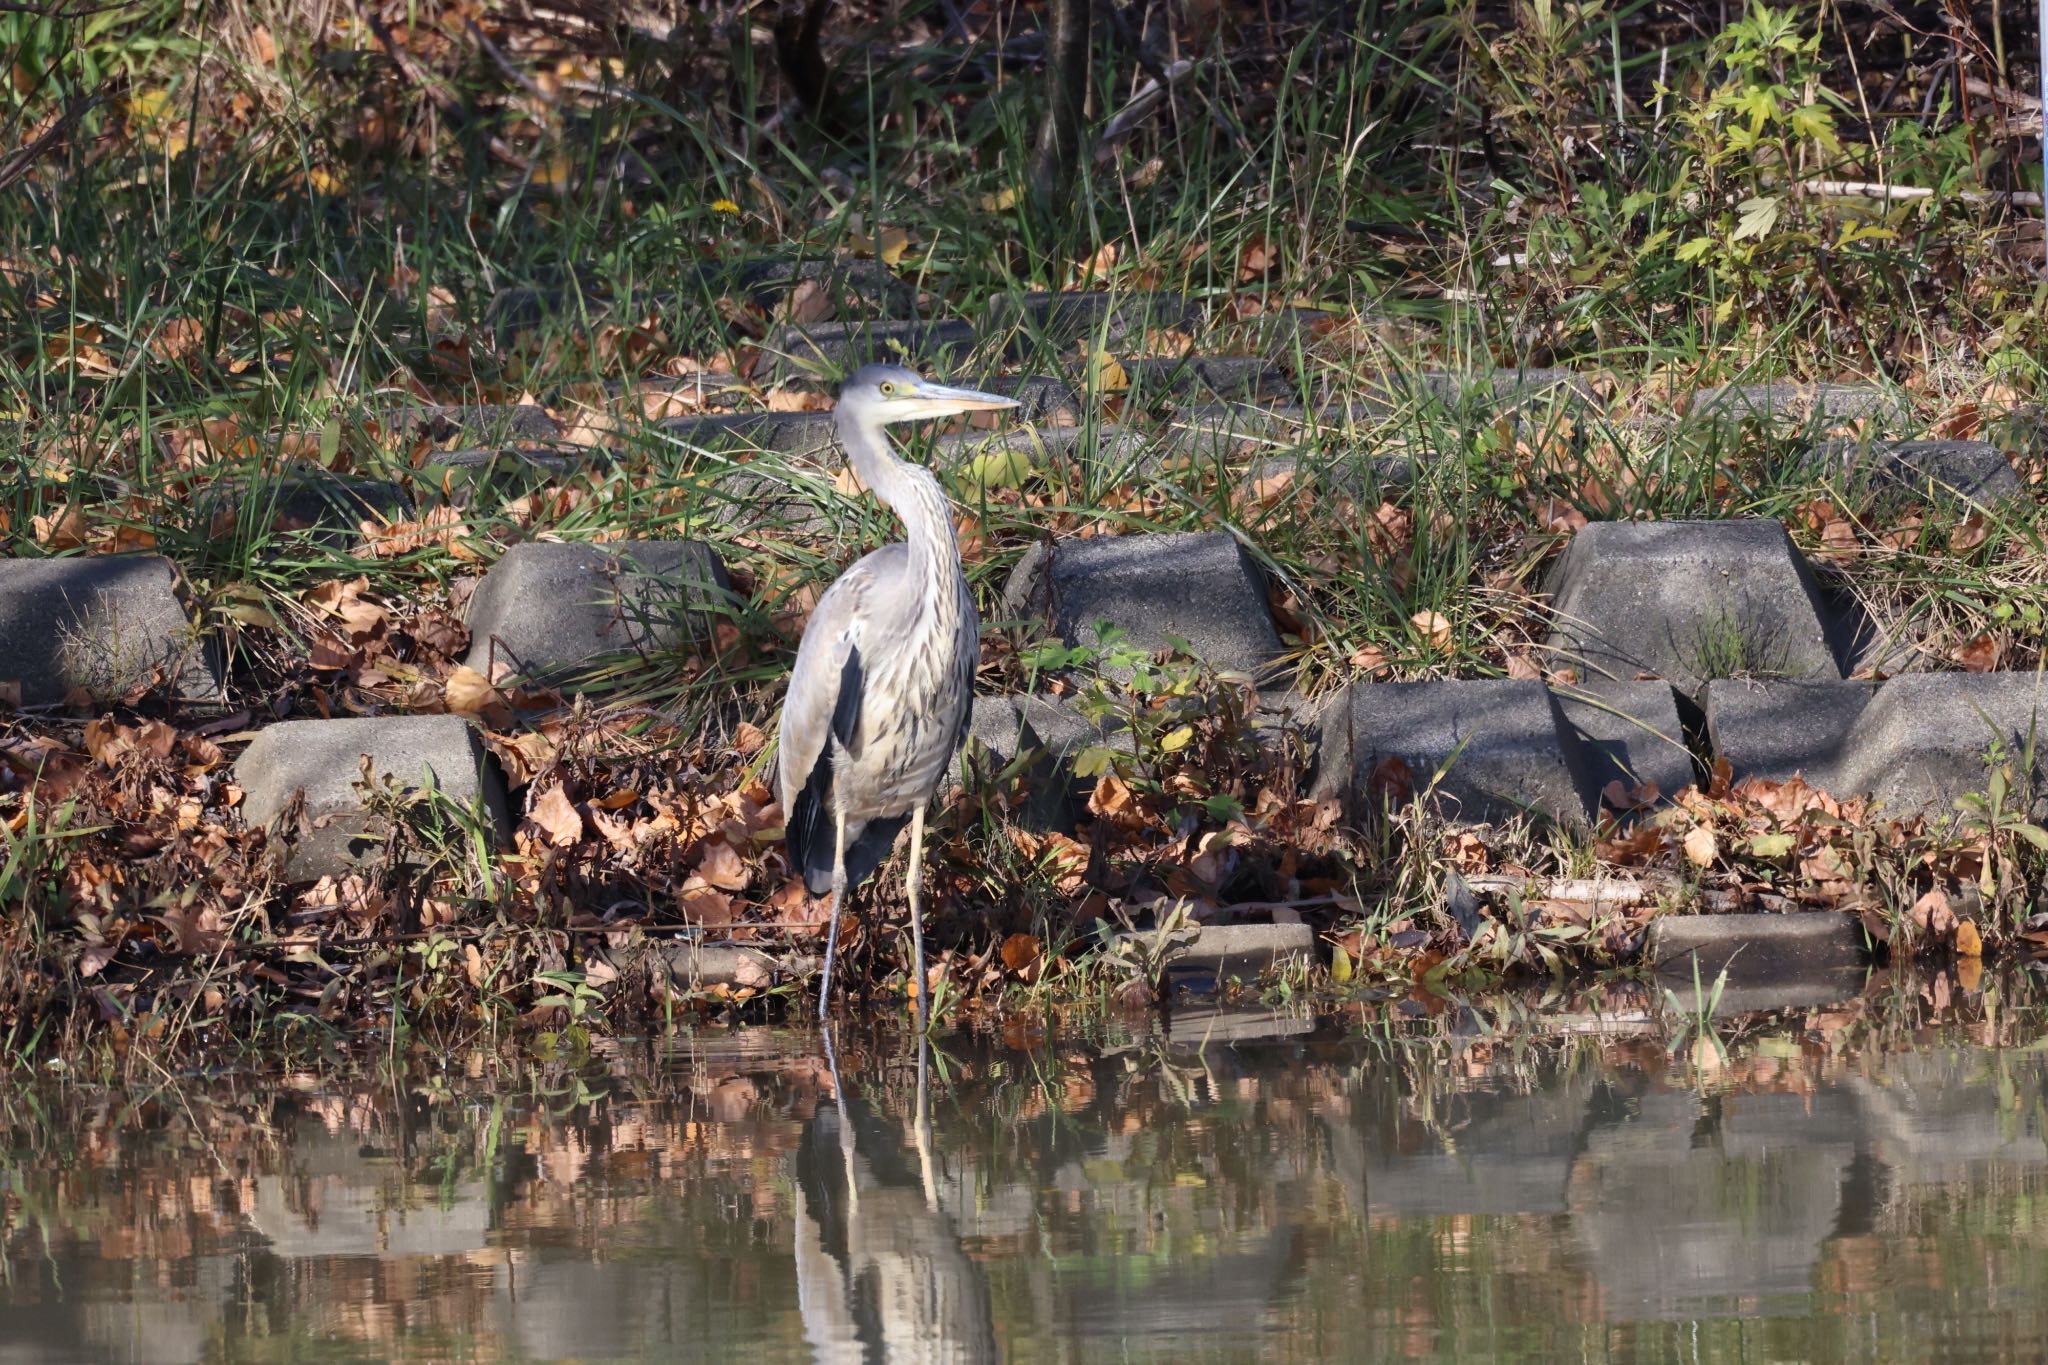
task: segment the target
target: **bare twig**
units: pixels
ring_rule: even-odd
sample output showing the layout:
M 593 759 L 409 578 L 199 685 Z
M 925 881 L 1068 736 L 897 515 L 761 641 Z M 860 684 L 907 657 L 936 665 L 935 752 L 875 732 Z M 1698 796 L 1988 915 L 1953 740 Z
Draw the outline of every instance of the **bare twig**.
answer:
M 459 121 L 466 121 L 466 112 L 456 98 L 450 93 L 408 53 L 397 44 L 388 28 L 371 5 L 359 5 L 359 11 L 386 53 L 403 76 L 420 90 L 444 114 Z M 487 138 L 487 146 L 494 156 L 523 173 L 531 173 L 532 163 L 494 135 Z
M 76 121 L 102 100 L 104 96 L 74 97 L 50 124 L 31 141 L 0 159 L 0 189 L 4 189 L 23 176 L 40 156 L 62 140 Z

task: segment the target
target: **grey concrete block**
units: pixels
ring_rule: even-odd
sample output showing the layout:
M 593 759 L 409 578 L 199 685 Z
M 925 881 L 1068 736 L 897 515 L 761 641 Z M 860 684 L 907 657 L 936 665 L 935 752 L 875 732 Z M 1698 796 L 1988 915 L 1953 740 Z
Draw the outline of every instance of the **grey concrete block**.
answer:
M 1885 681 L 1858 717 L 1852 739 L 1854 789 L 1869 792 L 1881 809 L 1896 812 L 1917 811 L 1931 818 L 1955 817 L 1961 796 L 1985 792 L 1994 760 L 2009 767 L 2010 802 L 2027 806 L 2035 820 L 2048 815 L 2048 685 L 2040 674 L 2030 673 L 1953 674 L 1907 674 Z M 2022 760 L 2030 749 L 2034 757 L 2030 773 Z
M 684 416 L 665 419 L 657 424 L 658 429 L 689 448 L 718 452 L 743 451 L 770 451 L 820 462 L 838 445 L 832 412 L 785 413 L 758 412 Z
M 1655 675 L 1694 695 L 1707 679 L 1731 677 L 1821 679 L 1841 677 L 1830 611 L 1806 563 L 1779 522 L 1762 520 L 1703 522 L 1601 522 L 1582 528 L 1550 576 L 1551 650 L 1580 669 L 1582 680 Z
M 835 256 L 797 261 L 750 262 L 739 270 L 738 283 L 751 300 L 772 312 L 802 283 L 821 285 L 831 317 L 894 320 L 910 318 L 916 309 L 916 290 L 878 260 Z
M 1015 422 L 1078 425 L 1084 416 L 1081 400 L 1072 387 L 1060 379 L 1039 375 L 995 376 L 978 383 L 964 378 L 958 381 L 989 392 L 1017 399 L 1021 405 L 1020 409 L 994 414 L 1004 428 Z
M 1161 442 L 1169 455 L 1207 460 L 1245 457 L 1298 446 L 1312 420 L 1306 411 L 1293 405 L 1203 404 L 1177 411 L 1161 433 Z
M 972 325 L 961 321 L 904 322 L 832 322 L 785 328 L 767 338 L 763 349 L 777 358 L 776 373 L 850 373 L 864 364 L 886 362 L 946 368 L 958 365 L 977 348 L 979 337 Z
M 480 446 L 520 442 L 545 443 L 559 440 L 564 433 L 561 424 L 538 405 L 425 405 L 390 409 L 380 414 L 379 421 L 401 439 L 423 438 L 437 443 L 461 437 L 466 443 Z
M 468 603 L 467 617 L 473 640 L 465 663 L 487 676 L 502 676 L 508 669 L 522 678 L 560 682 L 599 659 L 682 647 L 709 634 L 709 614 L 730 600 L 731 584 L 716 553 L 697 541 L 642 541 L 605 544 L 529 542 L 513 546 L 489 569 Z
M 1930 502 L 1964 502 L 1991 505 L 2023 497 L 2026 490 L 2014 468 L 1999 446 L 1981 441 L 1920 440 L 1871 443 L 1867 446 L 1842 442 L 1823 452 L 1823 458 L 1853 485 L 1866 483 L 1907 497 Z
M 1307 924 L 1202 925 L 1194 939 L 1170 958 L 1170 970 L 1175 973 L 1201 972 L 1215 976 L 1219 981 L 1234 978 L 1245 982 L 1276 968 L 1307 967 L 1315 961 L 1315 935 Z
M 1163 396 L 1184 404 L 1284 402 L 1296 397 L 1296 388 L 1284 370 L 1261 357 L 1184 357 L 1124 359 L 1121 363 L 1129 381 L 1131 399 L 1145 403 Z
M 192 509 L 209 523 L 220 512 L 258 520 L 265 525 L 307 529 L 317 534 L 354 539 L 363 521 L 380 525 L 413 516 L 414 503 L 403 487 L 390 481 L 334 475 L 314 470 L 256 484 L 240 481 L 216 484 L 195 495 Z
M 1576 732 L 1587 755 L 1590 781 L 1597 796 L 1610 781 L 1619 781 L 1627 790 L 1653 783 L 1665 801 L 1694 782 L 1695 771 L 1672 687 L 1665 683 L 1600 681 L 1580 686 L 1554 688 L 1564 720 Z
M 606 457 L 592 450 L 573 456 L 508 448 L 475 448 L 430 453 L 415 473 L 415 486 L 427 500 L 466 506 L 486 490 L 508 498 L 526 493 L 581 467 L 597 463 Z
M 1650 922 L 1643 955 L 1663 975 L 1683 976 L 1690 983 L 1696 964 L 1701 984 L 1710 990 L 1721 971 L 1727 968 L 1730 985 L 1752 985 L 1760 978 L 1789 977 L 1859 967 L 1867 958 L 1866 937 L 1856 916 L 1828 910 L 1785 914 L 1665 915 Z
M 1717 685 L 1709 690 L 1708 723 L 1717 751 L 1728 758 L 1737 775 L 1782 780 L 1800 772 L 1808 782 L 1839 797 L 1869 797 L 1879 810 L 1894 815 L 1918 814 L 1935 821 L 1957 817 L 1959 797 L 1986 791 L 1994 759 L 2010 769 L 2009 802 L 2028 806 L 2036 819 L 2048 816 L 2048 686 L 2034 673 L 1948 674 L 1905 674 L 1874 686 L 1853 683 L 1806 691 L 1772 688 L 1757 696 Z M 2031 772 L 2022 763 L 2031 741 L 2034 758 Z
M 1067 700 L 1034 695 L 975 697 L 970 715 L 968 761 L 979 768 L 984 778 L 992 777 L 1023 756 L 1026 760 L 1020 773 L 1030 794 L 1024 808 L 1012 813 L 1027 829 L 1073 831 L 1085 807 L 1086 790 L 1093 782 L 1073 775 L 1073 758 L 1091 745 L 1104 744 L 1126 753 L 1133 749 L 1128 731 L 1110 734 L 1094 725 Z M 975 754 L 976 748 L 986 752 L 987 764 L 981 764 Z
M 992 451 L 1015 451 L 1025 456 L 1030 468 L 1041 470 L 1063 461 L 1092 466 L 1097 476 L 1113 478 L 1119 473 L 1149 468 L 1158 455 L 1158 448 L 1141 430 L 1116 424 L 1060 426 L 1013 426 L 991 431 L 973 431 L 936 437 L 932 445 L 935 465 L 943 469 L 956 468 Z
M 1083 339 L 1095 342 L 1114 355 L 1143 349 L 1147 332 L 1173 330 L 1199 336 L 1205 326 L 1206 310 L 1197 302 L 1177 293 L 1030 292 L 1017 296 L 998 296 L 990 302 L 988 330 L 993 337 L 1007 337 L 1010 355 L 1025 355 L 1038 346 L 1041 338 L 1061 357 L 1069 356 Z
M 221 683 L 220 664 L 211 642 L 203 638 L 177 591 L 177 571 L 169 560 L 154 555 L 113 555 L 55 559 L 0 559 L 0 681 L 19 682 L 24 706 L 56 704 L 75 688 L 82 688 L 98 700 L 112 700 L 139 689 L 168 688 L 174 697 L 199 698 L 218 695 Z
M 1688 415 L 1698 421 L 1755 423 L 1779 430 L 1864 418 L 1896 417 L 1907 411 L 1910 405 L 1896 392 L 1876 383 L 1832 383 L 1810 384 L 1783 382 L 1718 386 L 1693 392 L 1687 405 Z
M 566 287 L 510 286 L 496 291 L 486 308 L 485 323 L 500 344 L 510 343 L 522 332 L 538 332 L 558 320 L 583 324 L 600 321 L 610 316 L 612 303 L 593 283 L 592 289 L 581 291 Z
M 1800 774 L 1811 784 L 1841 795 L 1854 795 L 1843 788 L 1850 776 L 1849 748 L 1856 721 L 1875 694 L 1877 684 L 1859 681 L 1767 682 L 1716 680 L 1707 686 L 1704 704 L 1708 733 L 1714 756 L 1728 760 L 1735 778 L 1754 777 L 1781 781 Z
M 1566 368 L 1537 368 L 1458 371 L 1435 370 L 1382 376 L 1374 389 L 1395 401 L 1436 401 L 1457 410 L 1481 407 L 1491 410 L 1526 407 L 1556 402 L 1596 402 L 1597 394 L 1589 378 Z
M 362 760 L 367 757 L 377 780 L 387 777 L 411 790 L 430 772 L 435 786 L 458 806 L 482 811 L 502 844 L 509 836 L 512 815 L 501 781 L 476 732 L 458 715 L 429 715 L 306 720 L 271 725 L 257 734 L 234 765 L 235 781 L 244 790 L 243 816 L 253 826 L 273 821 L 301 791 L 310 827 L 292 852 L 286 871 L 294 881 L 344 873 L 357 861 L 375 852 L 386 830 L 366 809 L 354 785 L 362 777 Z
M 1276 661 L 1282 648 L 1267 600 L 1264 574 L 1233 536 L 1219 532 L 1098 537 L 1034 544 L 1014 569 L 1004 590 L 1004 614 L 1011 619 L 1047 619 L 1054 634 L 1070 645 L 1097 641 L 1096 625 L 1104 620 L 1122 629 L 1129 644 L 1147 651 L 1167 648 L 1171 636 L 1185 641 L 1195 657 L 1216 670 L 1260 674 Z
M 1575 729 L 1568 724 L 1556 698 L 1541 682 L 1510 679 L 1401 683 L 1354 683 L 1329 703 L 1322 716 L 1312 795 L 1342 800 L 1356 812 L 1371 810 L 1373 777 L 1383 760 L 1399 759 L 1408 766 L 1411 793 L 1419 797 L 1445 768 L 1433 797 L 1448 819 L 1470 823 L 1495 822 L 1526 812 L 1559 825 L 1584 826 L 1597 810 L 1596 771 Z

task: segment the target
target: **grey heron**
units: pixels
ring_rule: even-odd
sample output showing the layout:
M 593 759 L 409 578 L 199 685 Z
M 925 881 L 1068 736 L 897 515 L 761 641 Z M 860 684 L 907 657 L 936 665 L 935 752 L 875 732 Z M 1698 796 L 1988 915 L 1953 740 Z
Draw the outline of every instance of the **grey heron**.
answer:
M 979 654 L 978 621 L 943 490 L 932 473 L 895 455 L 882 429 L 892 423 L 1015 407 L 1013 398 L 929 382 L 899 365 L 871 365 L 858 370 L 840 389 L 835 410 L 835 430 L 857 477 L 902 520 L 907 539 L 872 551 L 841 574 L 820 599 L 806 626 L 787 688 L 779 731 L 778 776 L 790 860 L 813 895 L 832 894 L 818 1016 L 826 1019 L 841 914 L 847 889 L 863 882 L 888 855 L 906 822 L 912 827 L 906 887 L 915 958 L 913 982 L 920 1033 L 929 1024 L 919 899 L 924 813 L 965 733 Z

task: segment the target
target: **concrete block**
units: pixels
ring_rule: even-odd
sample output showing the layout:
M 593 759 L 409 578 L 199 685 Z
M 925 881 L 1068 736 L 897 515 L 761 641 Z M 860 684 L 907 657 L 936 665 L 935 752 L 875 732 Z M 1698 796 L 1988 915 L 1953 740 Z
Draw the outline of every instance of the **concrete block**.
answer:
M 1284 370 L 1261 357 L 1186 357 L 1125 359 L 1121 362 L 1130 383 L 1130 395 L 1135 401 L 1148 402 L 1163 396 L 1184 404 L 1285 402 L 1296 395 L 1296 388 Z
M 1850 779 L 1849 746 L 1857 719 L 1875 694 L 1877 684 L 1862 681 L 1768 682 L 1717 680 L 1707 685 L 1704 704 L 1708 734 L 1715 757 L 1727 759 L 1735 778 L 1754 777 L 1781 781 L 1799 775 L 1812 785 L 1839 795 L 1855 795 L 1844 787 Z
M 473 636 L 466 664 L 489 677 L 512 673 L 527 679 L 562 683 L 584 666 L 613 655 L 685 648 L 692 639 L 709 638 L 709 615 L 730 599 L 731 583 L 717 554 L 701 542 L 683 540 L 594 543 L 528 542 L 511 547 L 486 574 L 469 601 L 466 617 Z
M 1575 731 L 1587 755 L 1589 775 L 1596 798 L 1610 781 L 1620 781 L 1625 789 L 1654 783 L 1664 801 L 1692 784 L 1696 776 L 1673 689 L 1667 683 L 1599 681 L 1580 686 L 1553 688 L 1566 723 Z
M 1264 574 L 1233 536 L 1217 532 L 1099 537 L 1033 544 L 1013 571 L 1005 588 L 1003 610 L 1010 620 L 1048 619 L 1054 635 L 1071 645 L 1097 641 L 1096 625 L 1103 620 L 1121 628 L 1129 644 L 1150 652 L 1168 647 L 1170 636 L 1186 641 L 1194 657 L 1216 670 L 1258 674 L 1270 668 L 1282 650 L 1267 600 Z
M 218 696 L 221 684 L 220 663 L 211 642 L 204 640 L 177 591 L 177 571 L 168 559 L 151 555 L 112 555 L 54 559 L 0 559 L 0 682 L 18 682 L 24 706 L 55 704 L 77 687 L 99 700 L 113 700 L 139 689 L 167 687 L 174 697 L 197 698 Z
M 979 382 L 963 377 L 959 382 L 993 393 L 1017 399 L 1021 405 L 1019 409 L 986 415 L 996 420 L 997 429 L 1007 429 L 1018 423 L 1040 423 L 1079 426 L 1084 416 L 1081 400 L 1072 387 L 1061 379 L 1039 375 L 995 376 Z
M 476 732 L 458 715 L 368 717 L 295 721 L 271 725 L 257 734 L 234 765 L 235 780 L 244 792 L 243 815 L 250 825 L 264 825 L 275 819 L 298 792 L 304 792 L 310 828 L 293 850 L 286 871 L 294 881 L 341 874 L 376 851 L 385 829 L 366 809 L 354 785 L 362 776 L 362 758 L 369 757 L 373 774 L 413 789 L 430 773 L 437 788 L 459 806 L 482 810 L 502 844 L 509 836 L 511 814 L 502 783 Z
M 956 367 L 974 351 L 980 338 L 971 324 L 956 321 L 893 322 L 824 322 L 782 329 L 768 337 L 763 349 L 777 358 L 776 373 L 849 373 L 868 363 L 887 362 L 945 368 Z
M 1654 675 L 1695 695 L 1708 679 L 1729 677 L 1823 679 L 1842 676 L 1834 639 L 1839 630 L 1808 566 L 1780 524 L 1772 520 L 1698 522 L 1601 522 L 1582 528 L 1552 573 L 1549 584 L 1553 621 L 1548 643 L 1560 658 L 1578 666 L 1583 680 Z
M 1085 340 L 1117 355 L 1143 350 L 1148 331 L 1180 331 L 1199 337 L 1205 326 L 1206 310 L 1197 302 L 1177 293 L 1067 292 L 1030 292 L 1015 296 L 997 296 L 990 303 L 988 329 L 992 337 L 1006 337 L 1010 355 L 1027 355 L 1043 341 L 1058 356 L 1067 357 Z
M 1852 486 L 1868 484 L 1903 497 L 1928 502 L 1965 502 L 1989 506 L 2025 496 L 2025 487 L 2000 446 L 1980 441 L 1921 440 L 1879 442 L 1867 445 L 1840 442 L 1822 452 L 1825 461 L 1839 471 Z
M 1436 370 L 1383 375 L 1373 388 L 1396 402 L 1437 401 L 1455 410 L 1521 408 L 1557 402 L 1596 402 L 1597 394 L 1589 378 L 1566 368 L 1538 368 L 1459 371 Z
M 1681 976 L 1690 984 L 1696 963 L 1700 982 L 1709 992 L 1722 969 L 1728 969 L 1730 985 L 1754 985 L 1759 978 L 1790 977 L 1859 967 L 1867 958 L 1866 937 L 1856 916 L 1830 910 L 1784 914 L 1664 915 L 1650 922 L 1643 954 L 1662 976 Z
M 683 416 L 665 419 L 657 424 L 658 429 L 686 447 L 712 452 L 753 451 L 774 452 L 823 463 L 837 447 L 837 436 L 831 412 L 783 413 L 757 412 Z
M 2010 769 L 2009 802 L 2028 806 L 2036 819 L 2048 816 L 2048 686 L 2034 673 L 1904 674 L 1879 684 L 1845 683 L 1825 688 L 1795 689 L 1781 685 L 1755 692 L 1715 683 L 1708 693 L 1709 731 L 1718 754 L 1727 757 L 1736 774 L 1781 781 L 1796 774 L 1839 798 L 1866 797 L 1890 815 L 1920 814 L 1933 822 L 1957 817 L 1959 797 L 1986 791 L 1994 758 Z M 2032 736 L 2033 770 L 2022 762 Z
M 1172 973 L 1203 972 L 1223 981 L 1233 978 L 1247 982 L 1275 968 L 1306 967 L 1315 961 L 1315 935 L 1309 925 L 1297 924 L 1248 924 L 1200 926 L 1196 938 L 1171 957 L 1169 966 Z
M 1447 818 L 1466 823 L 1496 822 L 1526 812 L 1559 825 L 1585 826 L 1597 808 L 1596 769 L 1552 693 L 1539 681 L 1469 680 L 1403 683 L 1353 683 L 1329 703 L 1322 716 L 1312 795 L 1338 799 L 1358 813 L 1373 809 L 1373 776 L 1383 760 L 1397 758 L 1408 766 L 1411 793 L 1420 796 L 1448 764 L 1433 796 Z
M 402 440 L 424 439 L 438 443 L 461 437 L 466 444 L 481 446 L 521 442 L 546 443 L 558 440 L 564 435 L 562 425 L 538 405 L 429 405 L 392 408 L 379 415 L 380 422 Z
M 1169 455 L 1208 460 L 1229 460 L 1298 446 L 1312 419 L 1304 409 L 1289 405 L 1203 404 L 1177 411 L 1160 436 Z
M 1850 767 L 1845 779 L 1851 791 L 1869 794 L 1880 809 L 1896 814 L 1916 812 L 1935 820 L 1957 817 L 1960 796 L 1985 792 L 1994 759 L 2010 767 L 2009 802 L 2028 806 L 2035 820 L 2048 816 L 2048 688 L 2039 674 L 2031 673 L 1960 673 L 1903 675 L 1886 680 L 1856 718 L 1849 745 Z M 2034 757 L 2031 773 L 2022 762 L 2031 739 Z
M 1782 382 L 1717 386 L 1693 392 L 1685 408 L 1695 421 L 1753 423 L 1778 431 L 1805 427 L 1818 428 L 1840 421 L 1901 416 L 1910 406 L 1898 393 L 1876 383 L 1831 383 L 1811 384 Z
M 194 495 L 193 510 L 207 525 L 220 512 L 253 520 L 273 528 L 309 530 L 319 537 L 355 539 L 363 521 L 379 525 L 412 517 L 414 503 L 403 487 L 390 481 L 334 475 L 314 470 L 259 483 L 237 480 L 212 485 Z
M 1091 723 L 1067 700 L 1036 695 L 976 696 L 970 713 L 969 738 L 988 755 L 982 774 L 986 778 L 1011 765 L 1022 754 L 1027 760 L 1021 774 L 1030 793 L 1026 805 L 1013 814 L 1028 829 L 1072 831 L 1079 822 L 1092 779 L 1075 779 L 1072 761 L 1083 749 L 1102 743 L 1127 754 L 1133 747 L 1129 731 L 1107 732 Z
M 896 276 L 884 263 L 872 259 L 833 256 L 806 260 L 750 262 L 740 268 L 737 282 L 751 300 L 773 313 L 801 284 L 814 284 L 822 288 L 829 318 L 904 320 L 915 312 L 916 288 Z

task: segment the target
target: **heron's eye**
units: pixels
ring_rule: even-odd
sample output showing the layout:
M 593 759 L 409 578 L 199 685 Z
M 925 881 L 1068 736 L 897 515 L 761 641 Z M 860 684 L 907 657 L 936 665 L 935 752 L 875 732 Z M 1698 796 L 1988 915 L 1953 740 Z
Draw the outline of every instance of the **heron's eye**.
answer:
M 880 384 L 879 389 L 880 393 L 885 396 L 893 395 L 896 391 L 896 385 L 890 381 L 885 381 Z

